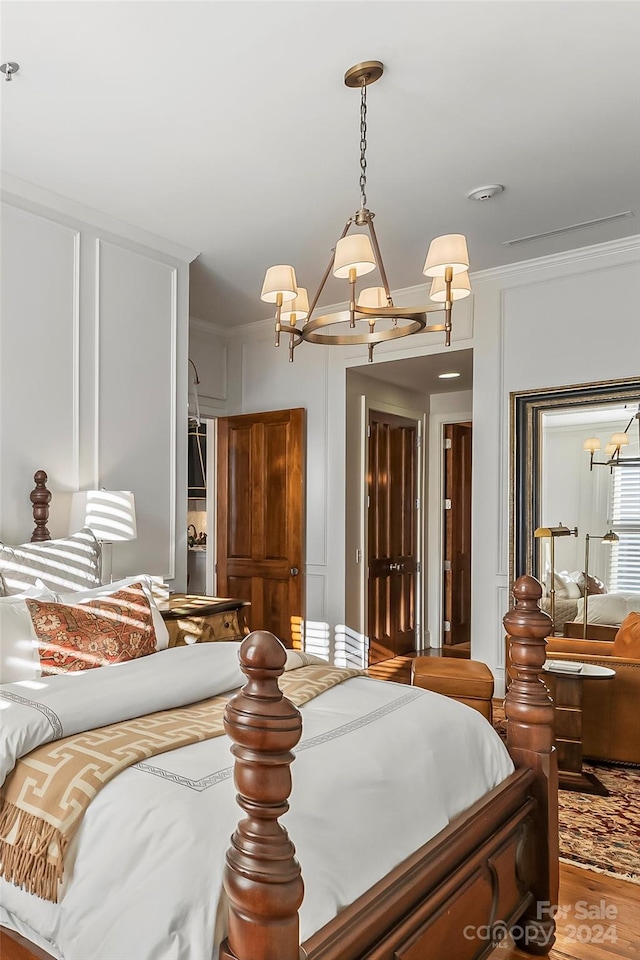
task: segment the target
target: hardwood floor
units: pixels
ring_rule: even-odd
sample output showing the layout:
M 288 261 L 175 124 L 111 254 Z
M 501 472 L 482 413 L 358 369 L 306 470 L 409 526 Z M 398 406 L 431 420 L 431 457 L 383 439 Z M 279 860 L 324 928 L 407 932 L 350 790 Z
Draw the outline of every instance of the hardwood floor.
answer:
M 550 960 L 638 960 L 640 956 L 640 886 L 629 882 L 566 864 L 560 863 L 560 902 L 562 910 L 557 918 L 556 943 L 549 955 Z M 515 948 L 511 942 L 506 942 L 492 952 L 490 960 L 525 960 L 529 955 Z

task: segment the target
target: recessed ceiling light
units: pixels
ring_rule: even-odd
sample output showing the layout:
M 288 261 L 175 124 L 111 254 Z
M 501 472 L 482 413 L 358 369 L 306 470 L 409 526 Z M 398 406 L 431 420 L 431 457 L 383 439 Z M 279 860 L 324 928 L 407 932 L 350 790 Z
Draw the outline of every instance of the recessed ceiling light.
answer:
M 459 377 L 462 375 L 458 372 L 445 372 L 438 375 L 439 379 L 451 379 Z

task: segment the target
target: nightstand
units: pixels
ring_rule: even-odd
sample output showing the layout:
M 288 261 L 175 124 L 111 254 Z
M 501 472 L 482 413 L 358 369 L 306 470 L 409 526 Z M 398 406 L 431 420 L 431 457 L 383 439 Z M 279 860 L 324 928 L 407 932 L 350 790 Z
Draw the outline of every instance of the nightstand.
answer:
M 169 634 L 169 647 L 179 646 L 197 642 L 227 641 L 242 640 L 249 632 L 245 618 L 245 609 L 251 605 L 248 601 L 229 598 L 220 598 L 186 594 L 173 594 L 163 603 L 159 605 L 160 612 L 167 626 Z

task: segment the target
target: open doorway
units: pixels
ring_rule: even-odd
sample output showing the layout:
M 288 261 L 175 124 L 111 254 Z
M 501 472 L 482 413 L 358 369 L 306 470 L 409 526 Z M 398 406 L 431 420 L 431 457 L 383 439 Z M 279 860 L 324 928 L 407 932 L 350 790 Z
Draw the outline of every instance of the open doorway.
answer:
M 368 665 L 416 650 L 419 644 L 417 636 L 421 593 L 418 577 L 420 570 L 420 522 L 421 500 L 419 493 L 422 472 L 420 462 L 422 419 L 415 419 L 370 408 L 368 416 L 367 571 L 367 613 Z
M 346 435 L 346 618 L 352 637 L 352 646 L 359 637 L 362 665 L 367 665 L 372 641 L 370 625 L 371 603 L 369 596 L 369 557 L 367 553 L 369 477 L 367 434 L 369 410 L 377 409 L 422 421 L 422 435 L 417 450 L 417 461 L 423 477 L 414 494 L 423 514 L 418 524 L 418 547 L 415 562 L 416 593 L 414 651 L 437 648 L 447 653 L 444 635 L 444 518 L 442 509 L 444 494 L 444 423 L 471 421 L 473 353 L 471 349 L 450 351 L 384 362 L 381 358 L 371 365 L 348 368 L 346 372 L 347 412 Z M 385 651 L 375 635 L 379 654 Z M 388 563 L 403 562 L 389 556 Z M 391 581 L 384 587 L 391 594 Z M 387 656 L 394 657 L 394 651 L 390 648 Z M 441 374 L 457 374 L 442 379 Z
M 444 424 L 443 566 L 443 651 L 445 655 L 470 658 L 471 624 L 471 522 L 472 518 L 471 499 L 472 469 L 472 425 L 470 421 Z
M 216 419 L 199 416 L 188 420 L 188 454 L 187 547 L 187 594 L 215 596 L 215 473 L 216 451 Z

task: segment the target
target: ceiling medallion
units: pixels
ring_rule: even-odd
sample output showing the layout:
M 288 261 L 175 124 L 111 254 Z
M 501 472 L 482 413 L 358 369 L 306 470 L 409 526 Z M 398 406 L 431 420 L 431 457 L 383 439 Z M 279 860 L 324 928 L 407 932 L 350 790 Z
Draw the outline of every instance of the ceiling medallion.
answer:
M 289 360 L 293 362 L 294 350 L 302 341 L 330 345 L 367 344 L 369 362 L 373 362 L 373 351 L 376 344 L 421 332 L 445 332 L 445 346 L 450 346 L 452 325 L 451 318 L 453 301 L 470 295 L 469 264 L 466 240 L 460 233 L 435 238 L 430 245 L 423 270 L 424 275 L 433 278 L 430 294 L 433 303 L 415 307 L 398 307 L 394 305 L 373 221 L 375 214 L 366 207 L 367 159 L 367 87 L 382 76 L 384 67 L 380 61 L 368 61 L 349 68 L 344 78 L 345 85 L 361 89 L 360 124 L 360 208 L 347 221 L 332 253 L 324 275 L 310 305 L 306 288 L 298 286 L 294 269 L 291 265 L 278 265 L 267 269 L 261 293 L 261 300 L 276 305 L 275 330 L 275 345 L 279 346 L 281 333 L 289 334 Z M 349 308 L 333 314 L 313 314 L 331 271 L 335 277 L 348 280 L 350 287 Z M 373 271 L 377 266 L 383 286 L 369 287 L 356 292 L 356 279 Z M 427 325 L 427 313 L 443 312 L 443 322 Z M 349 232 L 353 226 L 366 228 L 368 232 Z

